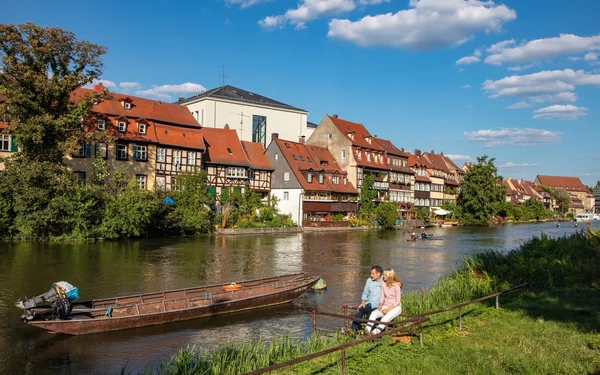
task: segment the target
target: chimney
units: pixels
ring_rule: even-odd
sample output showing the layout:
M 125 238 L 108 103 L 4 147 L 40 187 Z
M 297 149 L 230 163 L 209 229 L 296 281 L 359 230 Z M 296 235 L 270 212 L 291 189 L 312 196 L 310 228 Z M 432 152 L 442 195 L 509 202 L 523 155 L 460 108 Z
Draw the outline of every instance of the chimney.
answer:
M 225 124 L 224 129 L 229 129 L 229 125 L 227 124 Z
M 419 149 L 415 149 L 414 152 L 415 156 L 421 156 L 421 151 Z
M 338 118 L 338 114 L 333 114 L 332 117 L 334 118 Z
M 95 92 L 103 92 L 104 88 L 103 84 L 101 83 L 94 85 L 93 90 Z
M 435 151 L 433 150 L 431 150 L 431 154 L 435 154 Z
M 186 99 L 183 97 L 179 97 L 178 100 L 180 102 L 182 102 Z
M 444 156 L 444 153 L 442 152 L 439 154 L 442 156 Z
M 305 142 L 305 138 L 306 138 L 305 136 L 301 136 L 300 138 L 299 136 L 299 143 L 304 144 Z
M 272 133 L 271 136 L 271 140 L 279 139 L 279 134 L 277 133 Z
M 400 151 L 404 152 L 404 148 L 401 148 Z

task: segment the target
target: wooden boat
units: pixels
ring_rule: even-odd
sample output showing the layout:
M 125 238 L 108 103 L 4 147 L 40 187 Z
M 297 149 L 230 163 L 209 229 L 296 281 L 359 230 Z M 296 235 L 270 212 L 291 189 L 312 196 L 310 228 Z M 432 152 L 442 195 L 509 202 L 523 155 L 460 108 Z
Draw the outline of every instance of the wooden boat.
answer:
M 32 312 L 33 319 L 25 322 L 53 333 L 59 333 L 71 335 L 81 335 L 141 327 L 197 318 L 287 303 L 295 299 L 311 288 L 321 278 L 318 276 L 312 277 L 302 273 L 241 282 L 204 286 L 160 292 L 78 302 L 73 303 L 73 310 L 63 321 L 53 316 L 51 307 L 35 307 Z

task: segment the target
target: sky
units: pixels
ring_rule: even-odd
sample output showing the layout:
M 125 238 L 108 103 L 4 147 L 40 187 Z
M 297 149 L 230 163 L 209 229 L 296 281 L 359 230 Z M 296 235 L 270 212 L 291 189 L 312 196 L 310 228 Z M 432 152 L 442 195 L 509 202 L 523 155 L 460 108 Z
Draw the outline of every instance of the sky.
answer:
M 600 48 L 600 0 L 526 0 L 487 1 L 471 0 L 284 0 L 110 1 L 18 1 L 3 4 L 0 22 L 17 24 L 29 21 L 45 26 L 56 26 L 74 33 L 78 38 L 107 47 L 102 80 L 111 91 L 169 101 L 223 85 L 223 66 L 226 83 L 309 111 L 309 121 L 317 123 L 327 114 L 364 124 L 370 132 L 408 150 L 443 152 L 460 165 L 483 155 L 494 157 L 501 176 L 533 180 L 537 174 L 577 176 L 588 186 L 600 181 Z

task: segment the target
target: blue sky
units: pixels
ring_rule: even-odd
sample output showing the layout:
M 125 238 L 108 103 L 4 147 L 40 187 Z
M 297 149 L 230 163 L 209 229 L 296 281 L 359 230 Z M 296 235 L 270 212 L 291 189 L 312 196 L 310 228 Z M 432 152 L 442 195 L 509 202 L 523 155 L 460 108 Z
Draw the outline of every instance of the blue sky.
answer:
M 40 25 L 57 26 L 74 32 L 77 37 L 108 47 L 103 78 L 112 91 L 168 100 L 220 86 L 221 66 L 225 65 L 227 83 L 310 111 L 309 120 L 318 123 L 325 114 L 337 114 L 344 119 L 364 123 L 372 134 L 392 140 L 399 148 L 444 151 L 459 163 L 486 154 L 495 158 L 501 174 L 505 177 L 532 179 L 538 174 L 579 176 L 589 186 L 600 179 L 600 50 L 599 1 L 517 0 L 497 1 L 457 0 L 248 0 L 63 2 L 23 1 L 4 3 L 0 23 L 31 21 Z

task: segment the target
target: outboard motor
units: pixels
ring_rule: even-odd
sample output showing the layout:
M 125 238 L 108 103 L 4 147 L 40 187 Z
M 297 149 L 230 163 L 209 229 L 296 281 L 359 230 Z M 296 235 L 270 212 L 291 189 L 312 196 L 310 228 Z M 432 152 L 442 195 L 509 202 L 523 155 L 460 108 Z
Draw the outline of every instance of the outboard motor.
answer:
M 35 313 L 31 310 L 36 307 L 40 307 L 44 305 L 50 305 L 51 309 L 45 311 L 43 315 L 46 319 L 50 314 L 50 318 L 55 318 L 64 319 L 72 312 L 72 302 L 79 299 L 78 288 L 66 282 L 62 281 L 60 282 L 53 283 L 49 291 L 43 294 L 30 298 L 25 297 L 25 300 L 20 300 L 15 303 L 16 307 L 22 309 L 26 312 L 21 318 L 25 320 L 31 320 L 35 318 Z

